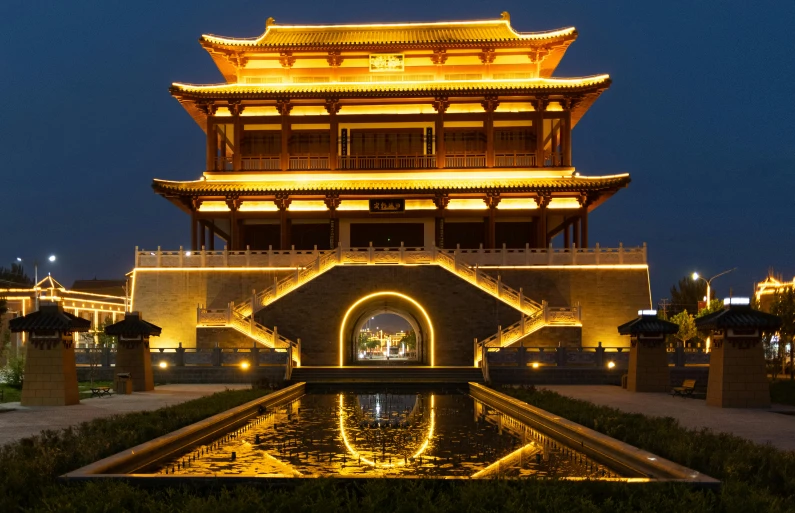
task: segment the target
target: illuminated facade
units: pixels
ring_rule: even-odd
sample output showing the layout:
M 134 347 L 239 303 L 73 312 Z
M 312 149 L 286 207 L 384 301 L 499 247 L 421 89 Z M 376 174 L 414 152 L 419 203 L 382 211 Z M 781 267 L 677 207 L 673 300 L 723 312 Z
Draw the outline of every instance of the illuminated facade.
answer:
M 581 176 L 572 164 L 572 129 L 610 83 L 608 75 L 558 79 L 552 74 L 577 33 L 573 28 L 533 33 L 516 33 L 506 12 L 500 19 L 468 22 L 318 26 L 281 25 L 269 18 L 263 35 L 246 40 L 203 35 L 200 40 L 227 82 L 215 85 L 172 84 L 171 93 L 207 134 L 206 170 L 196 181 L 155 180 L 152 188 L 191 216 L 191 249 L 215 249 L 217 240 L 230 250 L 301 249 L 374 246 L 378 247 L 497 248 L 547 248 L 557 236 L 562 247 L 588 247 L 588 214 L 630 181 L 627 174 L 596 177 Z

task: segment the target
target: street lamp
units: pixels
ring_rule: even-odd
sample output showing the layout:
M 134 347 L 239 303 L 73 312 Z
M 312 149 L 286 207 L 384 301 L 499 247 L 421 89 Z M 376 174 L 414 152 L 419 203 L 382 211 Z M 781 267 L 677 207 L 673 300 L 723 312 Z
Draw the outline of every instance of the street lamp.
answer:
M 692 274 L 692 278 L 695 282 L 700 279 L 704 281 L 707 287 L 706 292 L 706 304 L 709 308 L 709 303 L 711 299 L 711 281 L 718 277 L 732 272 L 737 269 L 736 267 L 717 274 L 708 279 L 707 279 L 695 272 Z
M 36 304 L 36 308 L 38 311 L 39 294 L 38 292 L 39 290 L 37 286 L 38 284 L 38 260 L 34 260 L 33 265 L 34 263 L 34 287 L 36 288 L 35 293 Z M 55 262 L 57 259 L 54 254 L 47 257 L 47 260 L 51 263 Z M 22 264 L 23 260 L 21 257 L 17 257 L 17 261 Z

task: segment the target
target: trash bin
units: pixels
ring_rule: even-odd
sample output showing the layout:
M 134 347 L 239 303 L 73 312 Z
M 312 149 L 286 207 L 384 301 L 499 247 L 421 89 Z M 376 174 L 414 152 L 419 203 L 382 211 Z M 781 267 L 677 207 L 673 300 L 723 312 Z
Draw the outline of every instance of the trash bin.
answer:
M 130 378 L 130 373 L 117 373 L 116 376 L 115 386 L 114 387 L 117 394 L 123 394 L 127 395 L 132 393 L 132 382 Z
M 628 383 L 628 374 L 624 374 L 621 378 L 621 386 L 623 389 L 627 389 Z

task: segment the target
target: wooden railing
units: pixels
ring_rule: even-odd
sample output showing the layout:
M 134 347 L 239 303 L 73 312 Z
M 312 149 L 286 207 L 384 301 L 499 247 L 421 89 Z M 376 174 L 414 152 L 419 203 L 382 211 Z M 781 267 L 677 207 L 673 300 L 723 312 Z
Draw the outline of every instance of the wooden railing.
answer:
M 486 167 L 486 157 L 485 153 L 472 153 L 467 152 L 463 153 L 447 153 L 445 156 L 445 167 L 450 168 L 481 168 Z
M 289 170 L 325 170 L 330 169 L 329 162 L 329 158 L 328 153 L 324 155 L 291 155 L 289 159 Z
M 242 170 L 281 170 L 281 157 L 278 155 L 260 155 L 258 156 L 241 156 L 241 166 Z
M 436 159 L 435 155 L 416 154 L 412 155 L 360 155 L 338 156 L 338 169 L 415 169 L 429 169 L 437 167 Z
M 495 153 L 494 160 L 494 167 L 534 167 L 536 164 L 536 158 L 535 153 L 507 153 L 501 152 L 499 153 Z

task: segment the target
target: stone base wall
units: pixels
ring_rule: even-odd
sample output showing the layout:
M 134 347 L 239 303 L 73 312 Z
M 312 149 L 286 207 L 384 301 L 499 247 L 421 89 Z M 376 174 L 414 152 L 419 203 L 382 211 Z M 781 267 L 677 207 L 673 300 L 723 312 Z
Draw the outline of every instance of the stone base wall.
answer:
M 153 375 L 154 383 L 158 385 L 180 383 L 196 384 L 205 383 L 222 383 L 250 384 L 255 385 L 268 382 L 277 383 L 283 381 L 285 370 L 284 366 L 262 366 L 245 370 L 237 366 L 211 367 L 196 367 L 168 367 L 167 369 L 153 368 Z M 99 368 L 94 370 L 94 380 L 112 381 L 115 377 L 115 368 Z M 77 374 L 81 381 L 88 381 L 90 377 L 90 369 L 83 367 L 77 368 Z
M 538 302 L 545 300 L 552 306 L 572 306 L 578 303 L 582 306 L 582 347 L 596 347 L 600 341 L 604 347 L 629 347 L 628 338 L 618 335 L 617 326 L 637 317 L 637 310 L 650 308 L 651 301 L 648 271 L 646 267 L 626 269 L 606 267 L 600 268 L 579 268 L 575 266 L 552 269 L 539 266 L 534 268 L 520 269 L 482 269 L 494 276 L 500 275 L 505 284 L 517 290 L 521 287 L 525 296 Z
M 638 342 L 635 346 L 630 348 L 627 389 L 632 392 L 656 392 L 663 393 L 670 392 L 671 386 L 670 370 L 665 346 L 662 340 L 655 346 L 645 342 Z
M 196 347 L 202 349 L 210 349 L 215 347 L 228 348 L 250 348 L 254 347 L 255 341 L 251 338 L 243 334 L 232 328 L 220 327 L 221 328 L 207 327 L 195 327 L 196 335 Z M 273 325 L 268 327 L 272 329 Z
M 197 308 L 200 303 L 211 309 L 225 309 L 230 301 L 239 302 L 251 297 L 253 289 L 260 291 L 272 285 L 275 278 L 282 278 L 293 271 L 266 271 L 254 269 L 234 270 L 184 270 L 163 268 L 161 269 L 138 269 L 134 271 L 133 309 L 142 313 L 147 321 L 163 328 L 161 336 L 151 340 L 152 348 L 167 347 L 177 347 L 180 341 L 185 348 L 196 347 L 196 326 Z
M 61 406 L 79 404 L 79 396 L 74 347 L 65 348 L 59 339 L 50 349 L 38 349 L 28 342 L 25 365 L 25 376 L 21 399 L 21 406 Z
M 520 344 L 526 347 L 558 347 L 577 348 L 582 346 L 582 327 L 560 326 L 561 327 L 550 326 L 546 326 L 511 345 L 510 347 L 518 347 Z
M 154 385 L 151 361 L 150 348 L 142 342 L 131 348 L 126 348 L 120 345 L 117 349 L 116 362 L 115 369 L 116 373 L 130 373 L 133 391 L 148 391 L 154 389 Z
M 769 384 L 767 377 L 762 343 L 758 340 L 753 347 L 743 347 L 748 341 L 741 338 L 737 339 L 737 343 L 733 343 L 732 338 L 726 338 L 721 343 L 717 340 L 713 341 L 713 345 L 710 356 L 710 373 L 706 400 L 708 405 L 727 408 L 760 408 L 769 407 L 771 403 Z

